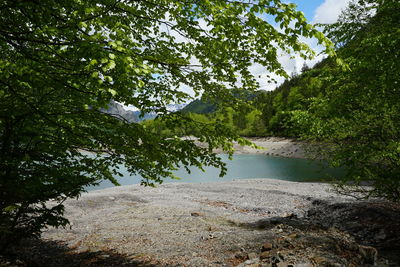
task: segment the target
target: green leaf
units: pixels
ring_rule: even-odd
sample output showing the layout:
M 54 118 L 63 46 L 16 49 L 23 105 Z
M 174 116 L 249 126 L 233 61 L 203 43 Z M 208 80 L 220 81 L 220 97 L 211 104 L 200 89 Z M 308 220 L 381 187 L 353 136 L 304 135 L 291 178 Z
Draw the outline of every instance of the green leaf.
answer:
M 117 96 L 117 91 L 116 91 L 113 89 L 108 89 L 108 91 L 112 94 L 113 98 L 116 94 Z M 112 81 L 112 80 L 111 79 L 111 81 Z

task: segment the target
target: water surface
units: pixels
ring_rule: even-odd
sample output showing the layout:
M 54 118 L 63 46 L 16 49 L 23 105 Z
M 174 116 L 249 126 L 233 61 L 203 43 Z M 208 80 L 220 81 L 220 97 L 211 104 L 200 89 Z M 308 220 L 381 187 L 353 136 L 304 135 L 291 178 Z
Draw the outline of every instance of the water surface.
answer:
M 182 178 L 180 180 L 166 179 L 163 182 L 174 182 L 197 183 L 213 182 L 218 181 L 230 181 L 236 179 L 267 178 L 290 181 L 306 182 L 315 181 L 326 181 L 334 177 L 340 177 L 344 171 L 337 169 L 327 168 L 326 164 L 320 162 L 301 159 L 285 158 L 261 155 L 240 154 L 242 155 L 234 155 L 233 160 L 229 160 L 227 155 L 220 156 L 227 165 L 227 174 L 222 178 L 219 177 L 219 169 L 211 167 L 204 167 L 205 173 L 194 167 L 191 168 L 191 173 L 189 174 L 182 168 L 176 171 L 174 174 Z M 123 177 L 117 179 L 121 185 L 139 184 L 141 180 L 141 175 L 130 176 L 126 169 L 121 167 L 121 173 L 123 173 Z M 102 189 L 114 186 L 110 181 L 102 181 L 97 187 L 89 187 L 88 190 Z

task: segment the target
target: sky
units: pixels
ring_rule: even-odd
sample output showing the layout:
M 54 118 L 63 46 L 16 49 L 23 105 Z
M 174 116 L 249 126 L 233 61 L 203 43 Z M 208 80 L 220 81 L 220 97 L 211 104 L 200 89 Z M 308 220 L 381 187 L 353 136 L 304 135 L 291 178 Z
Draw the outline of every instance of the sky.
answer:
M 307 19 L 314 23 L 331 23 L 335 22 L 342 9 L 345 8 L 350 1 L 348 0 L 287 0 L 284 2 L 290 3 L 294 3 L 297 5 L 297 9 L 304 12 Z
M 346 8 L 350 0 L 285 0 L 286 3 L 295 3 L 297 6 L 297 10 L 302 11 L 309 22 L 313 24 L 318 23 L 334 23 L 337 19 L 343 9 Z M 324 55 L 319 55 L 313 60 L 305 62 L 298 56 L 293 59 L 290 58 L 291 55 L 282 55 L 279 59 L 288 74 L 290 74 L 294 72 L 299 73 L 304 63 L 311 67 L 316 63 L 323 59 Z M 274 90 L 277 85 L 267 83 L 266 75 L 270 75 L 278 81 L 278 85 L 284 81 L 285 78 L 267 73 L 259 66 L 253 66 L 252 71 L 258 76 L 262 76 L 258 80 L 260 84 L 260 89 L 265 90 Z M 306 43 L 317 52 L 322 51 L 322 47 L 317 46 L 316 40 L 305 40 Z
M 288 0 L 285 2 L 290 3 L 294 3 L 297 5 L 297 9 L 303 11 L 305 14 L 306 18 L 310 21 L 313 19 L 316 9 L 325 1 L 323 0 Z

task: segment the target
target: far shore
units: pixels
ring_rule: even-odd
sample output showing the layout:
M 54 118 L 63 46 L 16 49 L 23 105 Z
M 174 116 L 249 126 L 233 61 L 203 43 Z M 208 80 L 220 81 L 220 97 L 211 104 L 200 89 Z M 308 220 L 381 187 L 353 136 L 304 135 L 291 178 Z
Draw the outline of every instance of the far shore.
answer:
M 253 143 L 259 148 L 255 148 L 248 146 L 242 146 L 236 143 L 234 143 L 235 154 L 255 154 L 275 156 L 281 157 L 296 158 L 306 158 L 305 145 L 306 145 L 303 141 L 299 141 L 294 139 L 278 137 L 249 137 L 245 139 L 247 139 Z M 223 153 L 222 149 L 217 149 L 213 152 L 219 153 Z M 199 142 L 198 142 L 198 143 L 201 146 L 205 145 Z

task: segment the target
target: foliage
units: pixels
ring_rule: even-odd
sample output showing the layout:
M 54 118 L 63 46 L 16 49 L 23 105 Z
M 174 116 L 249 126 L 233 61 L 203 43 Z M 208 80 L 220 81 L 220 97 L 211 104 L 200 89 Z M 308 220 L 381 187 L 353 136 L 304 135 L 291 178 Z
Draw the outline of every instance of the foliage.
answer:
M 323 142 L 323 146 L 313 146 L 318 154 L 328 160 L 332 165 L 345 167 L 347 175 L 337 183 L 337 189 L 342 193 L 360 197 L 381 197 L 396 201 L 400 201 L 400 83 L 399 78 L 400 68 L 398 47 L 400 47 L 400 30 L 398 22 L 400 21 L 400 5 L 399 1 L 373 0 L 355 0 L 350 2 L 348 8 L 344 10 L 337 23 L 325 26 L 325 33 L 334 41 L 339 56 L 347 65 L 337 65 L 333 58 L 328 58 L 319 63 L 311 69 L 304 68 L 304 72 L 287 80 L 274 91 L 262 94 L 256 99 L 266 126 L 271 134 L 295 137 L 302 137 L 318 143 Z
M 266 128 L 261 117 L 262 113 L 257 109 L 249 105 L 244 105 L 238 110 L 234 110 L 230 107 L 218 110 L 212 113 L 205 114 L 189 113 L 185 112 L 181 115 L 183 119 L 194 122 L 192 123 L 188 123 L 179 127 L 172 128 L 168 126 L 162 117 L 158 117 L 153 120 L 147 120 L 141 123 L 146 129 L 156 134 L 169 138 L 176 136 L 180 137 L 193 136 L 198 136 L 202 129 L 213 127 L 217 124 L 222 124 L 226 129 L 233 133 L 244 137 L 265 136 L 267 133 Z
M 399 77 L 400 69 L 398 47 L 400 47 L 400 28 L 398 23 L 400 19 L 400 3 L 395 1 L 352 1 L 336 24 L 327 26 L 327 32 L 330 37 L 337 42 L 339 56 L 348 64 L 349 69 L 331 66 L 317 77 L 321 82 L 323 90 L 319 96 L 309 99 L 309 104 L 302 108 L 291 107 L 285 126 L 293 133 L 318 142 L 323 141 L 324 147 L 318 152 L 335 166 L 344 166 L 347 171 L 347 175 L 337 183 L 337 188 L 340 192 L 359 197 L 381 197 L 399 202 L 400 198 L 400 85 Z M 296 99 L 295 103 L 299 104 L 303 102 Z M 291 95 L 296 87 L 292 87 Z
M 330 143 L 332 149 L 327 156 L 335 165 L 346 166 L 348 170 L 347 176 L 339 184 L 338 189 L 345 193 L 360 193 L 362 197 L 378 196 L 397 201 L 400 201 L 400 81 L 399 77 L 400 69 L 399 59 L 400 35 L 400 3 L 396 1 L 376 1 L 353 1 L 347 10 L 343 13 L 344 17 L 336 24 L 328 27 L 329 34 L 341 42 L 343 47 L 339 52 L 342 57 L 349 64 L 350 70 L 333 73 L 333 78 L 325 96 L 310 110 L 314 126 L 310 136 L 316 139 L 323 139 Z M 355 34 L 352 30 L 354 24 L 358 24 L 358 30 Z M 359 187 L 368 184 L 369 188 Z
M 260 94 L 261 94 L 265 91 L 253 91 L 255 92 L 233 90 L 232 93 L 234 97 L 244 101 L 234 109 L 231 107 L 226 107 L 222 104 L 219 108 L 220 99 L 216 99 L 214 104 L 197 99 L 188 104 L 181 112 L 185 114 L 188 113 L 191 117 L 196 116 L 204 121 L 219 121 L 241 136 L 265 136 L 267 133 L 266 128 L 261 117 L 262 113 L 255 104 L 253 100 Z M 192 135 L 191 131 L 185 131 L 185 135 Z M 157 122 L 149 122 L 149 124 L 157 124 Z M 204 116 L 200 116 L 201 113 Z
M 269 135 L 291 137 L 300 137 L 303 133 L 303 126 L 297 123 L 293 117 L 297 111 L 304 111 L 308 109 L 314 98 L 325 94 L 325 89 L 328 85 L 329 81 L 332 77 L 332 69 L 339 67 L 329 58 L 317 64 L 311 69 L 304 69 L 304 72 L 285 81 L 273 91 L 260 93 L 254 100 L 256 107 L 262 112 L 261 117 L 266 128 L 266 131 Z
M 218 156 L 211 153 L 213 148 L 220 147 L 232 153 L 231 141 L 247 142 L 217 120 L 207 125 L 178 113 L 168 113 L 166 104 L 185 102 L 191 97 L 180 89 L 183 85 L 191 87 L 196 95 L 202 94 L 206 100 L 218 98 L 223 100 L 220 105 L 239 107 L 239 101 L 228 92 L 233 89 L 255 90 L 258 84 L 248 69 L 255 62 L 278 74 L 285 75 L 283 68 L 277 60 L 278 49 L 297 53 L 306 58 L 313 56 L 313 51 L 300 41 L 300 36 L 314 38 L 327 47 L 330 54 L 334 53 L 328 39 L 307 22 L 302 13 L 295 10 L 295 6 L 278 0 L 268 1 L 199 1 L 155 0 L 141 1 L 107 0 L 61 0 L 25 1 L 5 0 L 0 3 L 0 103 L 0 193 L 0 245 L 4 248 L 8 242 L 21 237 L 38 236 L 43 227 L 64 225 L 68 222 L 62 217 L 64 200 L 70 197 L 78 197 L 85 187 L 105 179 L 117 184 L 118 166 L 125 165 L 130 173 L 143 176 L 142 184 L 149 185 L 162 182 L 163 177 L 172 176 L 172 171 L 178 164 L 200 166 L 204 164 L 220 167 L 223 175 L 226 169 Z M 196 136 L 209 144 L 204 148 L 198 147 L 192 141 L 158 134 L 139 123 L 129 123 L 104 112 L 111 100 L 136 107 L 144 113 L 156 112 L 168 131 L 178 128 L 197 128 Z M 264 18 L 275 18 L 280 30 L 267 22 Z

